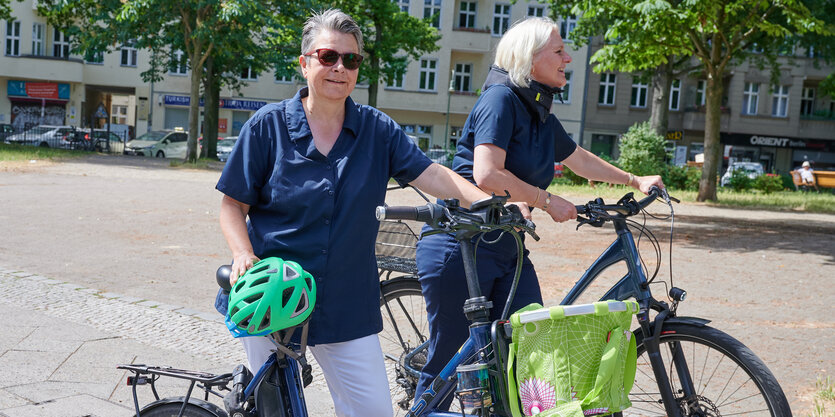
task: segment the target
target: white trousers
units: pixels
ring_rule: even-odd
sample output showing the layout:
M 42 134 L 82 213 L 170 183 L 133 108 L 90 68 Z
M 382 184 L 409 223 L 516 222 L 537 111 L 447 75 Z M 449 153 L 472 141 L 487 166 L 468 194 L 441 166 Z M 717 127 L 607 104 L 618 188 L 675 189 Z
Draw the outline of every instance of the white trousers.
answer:
M 321 367 L 334 403 L 336 415 L 340 417 L 389 417 L 393 415 L 392 402 L 381 348 L 377 334 L 344 342 L 312 346 L 308 348 Z M 275 348 L 273 343 L 265 337 L 244 337 L 240 339 L 246 352 L 250 371 L 257 372 Z

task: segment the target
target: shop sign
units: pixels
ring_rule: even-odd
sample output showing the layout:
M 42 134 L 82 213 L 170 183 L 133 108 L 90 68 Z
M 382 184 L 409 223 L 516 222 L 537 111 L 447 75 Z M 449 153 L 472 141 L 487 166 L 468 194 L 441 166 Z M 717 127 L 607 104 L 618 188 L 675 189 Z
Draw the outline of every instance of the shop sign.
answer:
M 722 143 L 744 146 L 773 147 L 781 148 L 810 149 L 814 150 L 827 151 L 833 147 L 831 142 L 826 141 L 801 139 L 777 136 L 738 134 L 729 134 L 721 133 L 721 139 Z
M 266 102 L 260 101 L 233 99 L 219 99 L 219 107 L 226 109 L 241 110 L 256 111 L 268 103 Z M 164 95 L 164 105 L 186 106 L 190 105 L 190 96 Z M 204 107 L 204 100 L 201 98 L 199 102 L 199 106 Z
M 683 131 L 678 130 L 676 131 L 668 131 L 666 134 L 665 139 L 670 140 L 681 140 L 683 137 Z
M 12 80 L 8 80 L 7 87 L 8 97 L 14 97 L 59 100 L 69 100 L 70 94 L 70 88 L 69 84 L 63 83 L 32 82 Z
M 226 133 L 227 131 L 227 119 L 225 118 L 220 118 L 218 122 L 218 131 L 221 133 Z

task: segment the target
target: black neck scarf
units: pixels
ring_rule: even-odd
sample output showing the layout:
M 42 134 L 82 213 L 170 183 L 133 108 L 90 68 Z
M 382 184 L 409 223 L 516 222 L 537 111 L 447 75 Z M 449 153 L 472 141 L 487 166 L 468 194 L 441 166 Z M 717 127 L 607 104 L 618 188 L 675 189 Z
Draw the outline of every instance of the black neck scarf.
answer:
M 562 101 L 562 89 L 557 87 L 553 88 L 533 80 L 529 80 L 529 87 L 522 87 L 517 85 L 510 79 L 507 71 L 499 67 L 492 65 L 481 91 L 484 91 L 488 86 L 496 84 L 503 84 L 509 87 L 521 100 L 532 116 L 536 117 L 540 122 L 544 122 L 547 117 L 550 113 L 550 109 L 555 95 Z

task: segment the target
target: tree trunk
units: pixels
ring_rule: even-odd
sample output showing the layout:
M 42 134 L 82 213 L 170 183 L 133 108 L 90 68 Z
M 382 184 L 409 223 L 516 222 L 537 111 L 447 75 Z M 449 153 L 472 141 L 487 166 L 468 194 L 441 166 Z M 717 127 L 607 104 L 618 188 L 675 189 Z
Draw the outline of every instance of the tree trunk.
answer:
M 368 105 L 375 108 L 377 107 L 377 97 L 380 81 L 378 76 L 377 79 L 369 79 L 368 96 Z M 371 69 L 371 74 L 379 74 L 379 58 L 375 56 L 371 56 L 369 62 Z
M 673 70 L 673 63 L 670 59 L 666 64 L 662 64 L 656 68 L 652 78 L 652 102 L 650 122 L 651 129 L 659 135 L 666 138 L 668 125 L 669 105 L 668 107 Z
M 219 74 L 217 74 L 217 69 L 213 65 L 213 59 L 211 56 L 206 59 L 206 67 L 204 81 L 204 101 L 203 148 L 201 152 L 201 157 L 208 157 L 212 159 L 216 159 L 217 151 L 218 125 L 219 103 Z
M 200 63 L 201 48 L 195 46 L 193 53 L 190 59 L 192 71 L 191 76 L 189 116 L 189 126 L 186 161 L 187 162 L 195 163 L 198 157 L 197 146 L 197 139 L 199 135 L 199 112 L 200 86 L 202 79 L 203 67 Z
M 706 112 L 704 146 L 704 162 L 697 200 L 701 202 L 708 200 L 717 201 L 717 175 L 721 154 L 720 132 L 721 122 L 721 105 L 723 93 L 723 83 L 721 70 L 708 71 L 706 98 Z

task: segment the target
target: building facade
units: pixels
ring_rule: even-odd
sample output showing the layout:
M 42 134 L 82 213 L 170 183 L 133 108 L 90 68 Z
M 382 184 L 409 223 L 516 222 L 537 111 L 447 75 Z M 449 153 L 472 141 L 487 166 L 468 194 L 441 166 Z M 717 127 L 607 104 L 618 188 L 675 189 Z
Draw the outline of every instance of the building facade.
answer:
M 816 169 L 833 169 L 835 165 L 835 98 L 822 96 L 818 91 L 819 83 L 835 70 L 832 66 L 816 66 L 807 51 L 797 50 L 793 59 L 778 58 L 781 63 L 781 73 L 777 84 L 772 85 L 769 71 L 744 63 L 732 68 L 723 80 L 724 90 L 721 113 L 720 141 L 724 146 L 724 169 L 731 161 L 750 161 L 762 163 L 767 172 L 786 173 L 800 166 L 803 161 L 812 161 Z M 597 154 L 618 155 L 617 139 L 634 123 L 649 120 L 652 96 L 651 83 L 635 74 L 623 73 L 591 73 L 589 77 L 589 95 L 583 144 Z M 704 151 L 705 107 L 706 80 L 697 76 L 685 76 L 672 81 L 669 103 L 668 145 L 676 163 L 680 165 L 692 160 Z
M 190 72 L 185 63 L 171 68 L 160 83 L 144 83 L 139 75 L 149 68 L 150 52 L 120 44 L 115 51 L 98 56 L 78 56 L 70 53 L 70 40 L 39 16 L 32 0 L 11 3 L 13 20 L 2 22 L 4 52 L 0 57 L 0 123 L 9 123 L 19 128 L 42 124 L 101 127 L 109 117 L 110 123 L 130 125 L 137 135 L 150 130 L 188 127 Z M 477 99 L 493 58 L 496 45 L 502 34 L 515 22 L 530 16 L 547 16 L 547 6 L 535 2 L 525 3 L 500 0 L 397 0 L 401 9 L 418 18 L 435 16 L 434 23 L 442 37 L 438 44 L 440 49 L 410 62 L 404 77 L 391 85 L 382 84 L 378 94 L 377 106 L 417 139 L 423 150 L 454 145 L 469 113 Z M 245 121 L 264 104 L 290 98 L 304 85 L 303 79 L 291 77 L 278 78 L 272 73 L 255 74 L 245 70 L 239 77 L 249 83 L 238 92 L 226 89 L 220 92 L 219 135 L 236 135 Z M 588 47 L 576 48 L 568 41 L 567 50 L 574 60 L 565 70 L 569 83 L 563 96 L 564 103 L 556 100 L 552 109 L 574 139 L 581 137 Z M 368 103 L 368 89 L 359 84 L 351 96 L 357 103 Z M 572 17 L 557 19 L 565 39 L 576 23 Z

